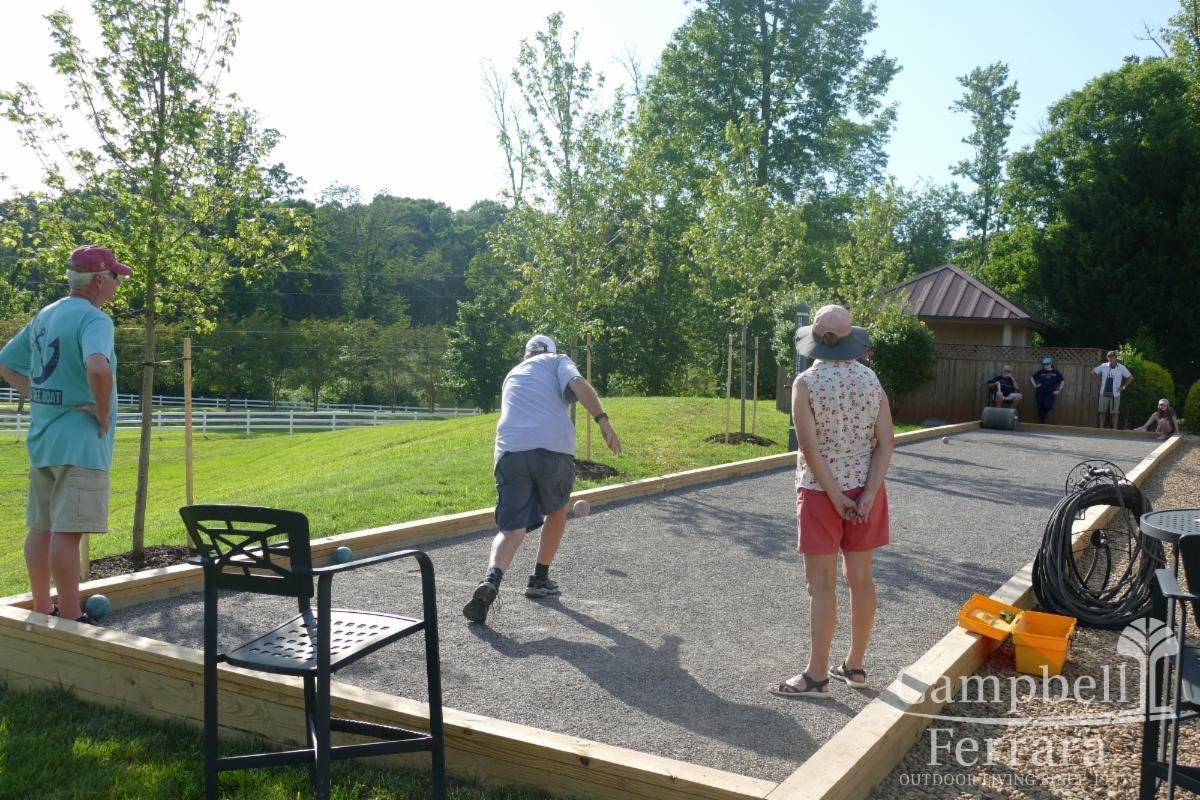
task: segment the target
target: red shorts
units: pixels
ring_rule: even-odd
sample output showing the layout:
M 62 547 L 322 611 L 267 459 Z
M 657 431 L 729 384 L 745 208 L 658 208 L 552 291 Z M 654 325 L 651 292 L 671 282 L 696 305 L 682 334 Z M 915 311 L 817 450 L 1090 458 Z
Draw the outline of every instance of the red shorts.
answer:
M 824 491 L 798 488 L 797 493 L 797 503 L 798 551 L 808 554 L 835 554 L 839 551 L 868 551 L 889 543 L 889 520 L 886 488 L 881 485 L 867 520 L 861 523 L 847 521 L 839 517 Z M 857 499 L 863 490 L 863 486 L 844 493 L 852 499 Z

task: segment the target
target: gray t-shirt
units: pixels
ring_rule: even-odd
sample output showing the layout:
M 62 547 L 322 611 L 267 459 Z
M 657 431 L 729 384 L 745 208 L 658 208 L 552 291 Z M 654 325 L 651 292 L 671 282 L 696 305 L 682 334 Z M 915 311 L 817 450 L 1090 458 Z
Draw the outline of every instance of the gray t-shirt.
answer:
M 544 353 L 524 360 L 511 369 L 503 383 L 501 409 L 495 440 L 494 463 L 506 452 L 521 452 L 540 448 L 570 455 L 575 453 L 575 430 L 569 416 L 569 405 L 576 400 L 574 394 L 568 387 L 569 381 L 582 376 L 568 355 Z

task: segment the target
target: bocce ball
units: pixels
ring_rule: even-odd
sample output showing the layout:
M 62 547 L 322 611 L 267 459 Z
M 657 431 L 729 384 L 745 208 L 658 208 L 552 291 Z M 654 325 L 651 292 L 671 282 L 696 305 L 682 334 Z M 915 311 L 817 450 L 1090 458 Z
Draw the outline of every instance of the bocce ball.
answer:
M 85 604 L 84 610 L 89 617 L 97 620 L 106 616 L 110 609 L 110 602 L 106 596 L 102 594 L 94 594 L 88 598 Z
M 352 550 L 346 546 L 338 546 L 333 553 L 333 561 L 336 563 L 346 563 L 352 559 Z
M 590 505 L 586 500 L 580 499 L 575 502 L 573 506 L 573 512 L 576 517 L 586 517 L 590 512 Z

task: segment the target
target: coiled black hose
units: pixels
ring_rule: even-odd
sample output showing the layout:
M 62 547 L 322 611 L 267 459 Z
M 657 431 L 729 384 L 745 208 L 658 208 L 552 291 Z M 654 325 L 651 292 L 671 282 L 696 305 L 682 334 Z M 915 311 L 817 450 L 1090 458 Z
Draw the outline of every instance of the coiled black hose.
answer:
M 1106 481 L 1085 486 L 1063 498 L 1052 510 L 1033 569 L 1033 589 L 1042 608 L 1048 612 L 1076 617 L 1086 627 L 1118 631 L 1146 613 L 1150 602 L 1154 570 L 1165 564 L 1163 542 L 1141 535 L 1137 522 L 1143 514 L 1152 510 L 1150 503 L 1136 486 L 1128 482 Z M 1072 523 L 1092 506 L 1119 506 L 1123 512 L 1121 525 L 1131 529 L 1109 528 L 1091 532 L 1086 547 L 1076 553 L 1072 546 Z

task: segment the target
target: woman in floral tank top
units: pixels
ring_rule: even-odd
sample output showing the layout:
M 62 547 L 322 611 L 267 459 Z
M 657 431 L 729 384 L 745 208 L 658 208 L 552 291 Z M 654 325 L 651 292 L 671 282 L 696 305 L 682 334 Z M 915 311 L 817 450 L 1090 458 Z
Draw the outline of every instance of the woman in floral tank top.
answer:
M 804 556 L 807 588 L 810 600 L 810 655 L 805 671 L 768 687 L 772 693 L 789 697 L 830 697 L 830 675 L 856 688 L 866 687 L 865 657 L 877 605 L 872 570 L 873 549 L 889 543 L 888 512 L 884 479 L 893 451 L 893 428 L 888 400 L 873 370 L 855 360 L 870 347 L 866 331 L 852 323 L 848 310 L 835 304 L 817 310 L 812 325 L 799 330 L 795 341 L 798 352 L 817 361 L 793 381 L 792 412 L 798 441 L 797 490 L 798 549 Z M 837 558 L 840 551 L 851 600 L 851 639 L 849 651 L 839 665 L 829 666 L 829 655 L 837 623 Z

